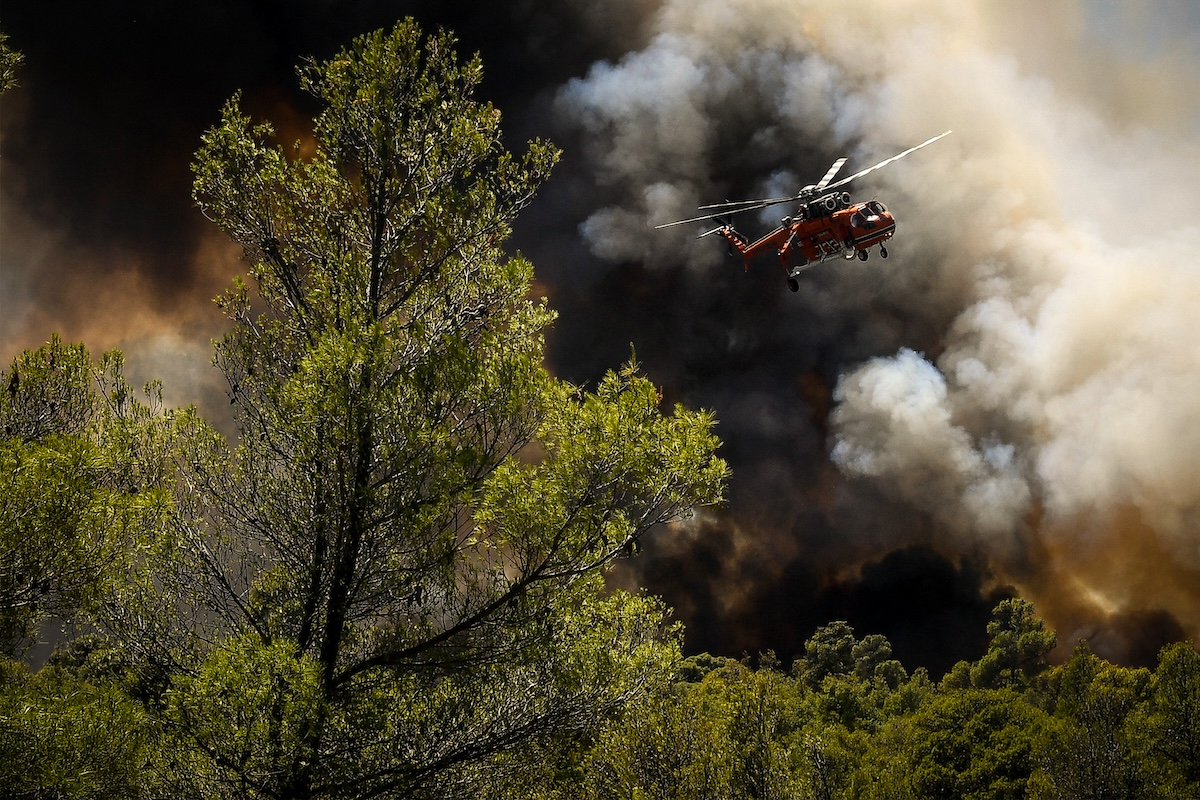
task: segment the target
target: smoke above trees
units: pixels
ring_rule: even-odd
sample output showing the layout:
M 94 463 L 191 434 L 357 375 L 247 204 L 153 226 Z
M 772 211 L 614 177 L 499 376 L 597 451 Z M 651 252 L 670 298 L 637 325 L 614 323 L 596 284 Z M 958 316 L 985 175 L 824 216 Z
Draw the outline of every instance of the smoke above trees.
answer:
M 728 505 L 652 542 L 620 568 L 621 583 L 663 593 L 687 624 L 689 649 L 795 651 L 815 627 L 837 617 L 888 634 L 905 663 L 922 663 L 919 647 L 971 658 L 989 609 L 1006 593 L 1030 598 L 1068 646 L 1088 635 L 1099 654 L 1135 663 L 1165 640 L 1199 631 L 1200 353 L 1195 308 L 1200 299 L 1200 232 L 1188 219 L 1197 195 L 1196 21 L 1187 10 L 1128 11 L 1119 4 L 968 4 L 939 0 L 861 7 L 792 0 L 609 0 L 536 11 L 522 3 L 482 13 L 451 3 L 288 7 L 283 26 L 266 11 L 211 12 L 186 31 L 130 4 L 62 22 L 55 46 L 73 51 L 71 60 L 34 45 L 17 9 L 4 20 L 11 44 L 27 53 L 18 87 L 4 96 L 1 337 L 8 351 L 39 344 L 57 330 L 96 349 L 121 344 L 133 373 L 164 378 L 169 402 L 225 403 L 206 353 L 220 328 L 209 300 L 243 264 L 207 230 L 188 200 L 187 163 L 218 102 L 242 86 L 251 112 L 280 121 L 299 102 L 283 89 L 299 56 L 328 54 L 356 34 L 408 13 L 459 32 L 462 52 L 482 49 L 487 80 L 513 141 L 546 134 L 565 150 L 564 162 L 515 230 L 514 242 L 536 266 L 536 287 L 561 314 L 548 340 L 555 372 L 587 387 L 633 349 L 669 400 L 714 410 L 733 472 Z M 855 196 L 885 201 L 899 222 L 889 261 L 831 262 L 807 273 L 793 296 L 772 262 L 745 271 L 712 240 L 652 225 L 692 215 L 698 203 L 795 192 L 844 154 L 854 171 L 952 127 L 954 135 L 851 186 Z M 111 50 L 154 39 L 141 61 L 91 66 L 87 82 L 77 78 L 99 30 Z M 779 208 L 738 220 L 749 234 L 777 225 Z
M 928 546 L 952 559 L 973 556 L 986 566 L 990 584 L 1029 596 L 1074 638 L 1099 632 L 1123 656 L 1118 617 L 1136 610 L 1164 610 L 1192 629 L 1198 614 L 1196 521 L 1200 498 L 1200 359 L 1194 310 L 1200 303 L 1200 230 L 1169 210 L 1195 206 L 1195 102 L 1171 90 L 1171 75 L 1196 69 L 1173 56 L 1114 51 L 1089 38 L 1084 8 L 1064 6 L 1047 15 L 989 11 L 967 4 L 925 1 L 857 11 L 815 3 L 714 1 L 664 4 L 649 45 L 569 82 L 557 95 L 558 111 L 576 126 L 604 197 L 578 230 L 597 258 L 681 271 L 681 281 L 700 286 L 731 267 L 711 241 L 651 228 L 719 199 L 786 194 L 819 177 L 831 157 L 846 153 L 859 168 L 950 127 L 956 135 L 851 187 L 889 202 L 899 221 L 894 261 L 824 266 L 806 275 L 797 303 L 761 299 L 733 312 L 724 349 L 750 328 L 759 340 L 730 387 L 702 378 L 688 392 L 717 408 L 738 439 L 748 427 L 764 440 L 793 437 L 797 459 L 831 458 L 840 475 L 794 469 L 780 487 L 761 474 L 765 458 L 734 459 L 741 494 L 729 508 L 738 536 L 771 543 L 734 545 L 731 557 L 824 562 L 835 575 L 856 559 L 843 551 L 827 561 L 821 538 L 831 535 L 862 543 L 858 563 L 875 562 L 880 549 Z M 771 519 L 748 525 L 739 510 L 751 504 L 821 514 L 825 525 Z M 694 354 L 695 338 L 666 346 L 703 365 L 719 359 Z M 766 229 L 777 223 L 772 207 L 742 227 Z M 825 381 L 815 401 L 803 387 L 814 369 Z M 901 505 L 918 519 L 861 513 Z

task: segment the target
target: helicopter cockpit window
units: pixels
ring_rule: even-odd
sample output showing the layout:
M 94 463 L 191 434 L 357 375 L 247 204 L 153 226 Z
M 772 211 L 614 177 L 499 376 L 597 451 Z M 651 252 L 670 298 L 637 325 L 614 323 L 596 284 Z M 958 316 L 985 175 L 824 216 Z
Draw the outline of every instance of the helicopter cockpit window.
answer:
M 872 201 L 867 205 L 873 213 L 878 214 L 883 214 L 887 212 L 886 208 L 883 204 L 878 201 Z

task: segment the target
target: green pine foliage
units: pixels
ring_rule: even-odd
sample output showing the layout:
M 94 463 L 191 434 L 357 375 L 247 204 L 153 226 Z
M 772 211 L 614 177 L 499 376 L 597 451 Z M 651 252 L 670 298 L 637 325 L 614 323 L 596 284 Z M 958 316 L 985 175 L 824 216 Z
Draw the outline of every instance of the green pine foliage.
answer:
M 0 543 L 12 553 L 0 578 L 7 639 L 30 640 L 42 615 L 70 611 L 119 655 L 121 680 L 94 670 L 78 680 L 128 699 L 156 740 L 155 758 L 135 763 L 139 788 L 170 797 L 474 797 L 526 779 L 667 676 L 679 655 L 680 631 L 659 599 L 607 589 L 603 574 L 651 531 L 683 524 L 699 508 L 720 502 L 727 473 L 708 412 L 663 407 L 661 394 L 632 361 L 588 391 L 553 378 L 543 365 L 543 334 L 555 315 L 531 295 L 532 266 L 503 249 L 513 221 L 547 176 L 559 153 L 542 141 L 515 157 L 502 142 L 498 111 L 473 97 L 483 73 L 478 58 L 459 61 L 450 34 L 426 35 L 409 19 L 356 40 L 331 60 L 304 64 L 300 82 L 319 105 L 311 154 L 276 145 L 269 124 L 252 122 L 232 99 L 196 154 L 194 191 L 200 209 L 244 249 L 249 275 L 218 300 L 232 327 L 216 347 L 215 364 L 225 373 L 239 436 L 229 443 L 193 409 L 170 410 L 132 399 L 115 356 L 97 369 L 82 350 L 57 345 L 23 357 L 6 375 L 4 477 Z M 47 693 L 37 715 L 6 714 L 4 731 L 55 730 L 78 717 Z M 64 791 L 56 779 L 31 770 L 19 785 L 37 797 Z M 49 760 L 79 766 L 49 748 Z
M 0 95 L 17 85 L 17 74 L 23 60 L 23 54 L 19 51 L 12 49 L 8 43 L 8 37 L 0 31 Z
M 68 620 L 99 608 L 107 581 L 118 575 L 118 569 L 147 539 L 169 504 L 166 488 L 170 476 L 165 462 L 165 419 L 154 410 L 158 402 L 158 386 L 146 386 L 144 403 L 125 381 L 120 353 L 107 353 L 96 363 L 83 345 L 66 345 L 56 337 L 41 348 L 22 352 L 0 376 L 0 472 L 0 654 L 19 657 L 36 639 L 39 626 L 51 614 Z
M 1065 798 L 1181 798 L 1195 796 L 1196 687 L 1200 685 L 1200 656 L 1189 642 L 1164 647 L 1157 671 L 1115 667 L 1080 647 L 1068 663 L 1052 667 L 1045 659 L 1054 636 L 1024 601 L 1005 601 L 996 608 L 989 629 L 994 645 L 978 662 L 960 664 L 935 685 L 920 668 L 910 675 L 891 660 L 887 640 L 875 634 L 859 639 L 844 621 L 818 629 L 786 675 L 770 657 L 761 668 L 704 654 L 681 662 L 678 682 L 629 706 L 592 741 L 581 772 L 549 783 L 530 797 L 647 798 L 810 798 L 858 800 Z M 1037 640 L 1013 663 L 1007 686 L 972 685 L 971 675 L 997 675 L 994 665 L 1025 635 Z

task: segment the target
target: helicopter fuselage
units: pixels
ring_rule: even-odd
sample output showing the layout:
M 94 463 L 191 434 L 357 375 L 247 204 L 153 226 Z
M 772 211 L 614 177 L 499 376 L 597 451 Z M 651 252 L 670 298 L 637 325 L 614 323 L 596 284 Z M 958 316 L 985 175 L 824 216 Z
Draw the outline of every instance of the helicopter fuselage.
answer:
M 890 239 L 895 233 L 895 220 L 883 204 L 875 200 L 851 204 L 848 194 L 830 194 L 801 203 L 795 215 L 783 219 L 779 227 L 754 242 L 749 241 L 731 226 L 726 225 L 713 231 L 720 234 L 742 255 L 747 269 L 755 257 L 773 251 L 790 277 L 811 265 L 836 257 L 850 258 Z
M 845 157 L 837 159 L 817 183 L 806 186 L 795 196 L 720 202 L 702 206 L 703 215 L 661 224 L 654 227 L 663 228 L 717 219 L 721 225 L 699 235 L 719 234 L 742 255 L 746 268 L 755 257 L 768 251 L 776 254 L 785 272 L 789 289 L 798 292 L 797 274 L 810 266 L 838 256 L 848 259 L 868 260 L 868 248 L 878 245 L 881 258 L 889 257 L 884 243 L 895 234 L 895 218 L 877 199 L 853 204 L 849 193 L 834 190 L 890 164 L 949 135 L 949 130 L 836 182 L 833 178 L 847 161 Z M 722 218 L 791 202 L 798 203 L 795 214 L 783 218 L 779 227 L 752 243 Z

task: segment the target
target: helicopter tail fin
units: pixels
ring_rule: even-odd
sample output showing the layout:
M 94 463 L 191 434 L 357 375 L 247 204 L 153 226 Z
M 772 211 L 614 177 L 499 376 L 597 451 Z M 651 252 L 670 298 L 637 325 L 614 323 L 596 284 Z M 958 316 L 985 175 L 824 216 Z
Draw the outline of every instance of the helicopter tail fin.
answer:
M 746 255 L 748 240 L 734 228 L 729 220 L 721 217 L 712 218 L 720 224 L 716 227 L 705 231 L 698 235 L 697 239 L 717 234 L 722 236 L 728 243 L 729 254 L 733 255 L 735 250 L 742 256 L 748 271 L 749 261 Z

